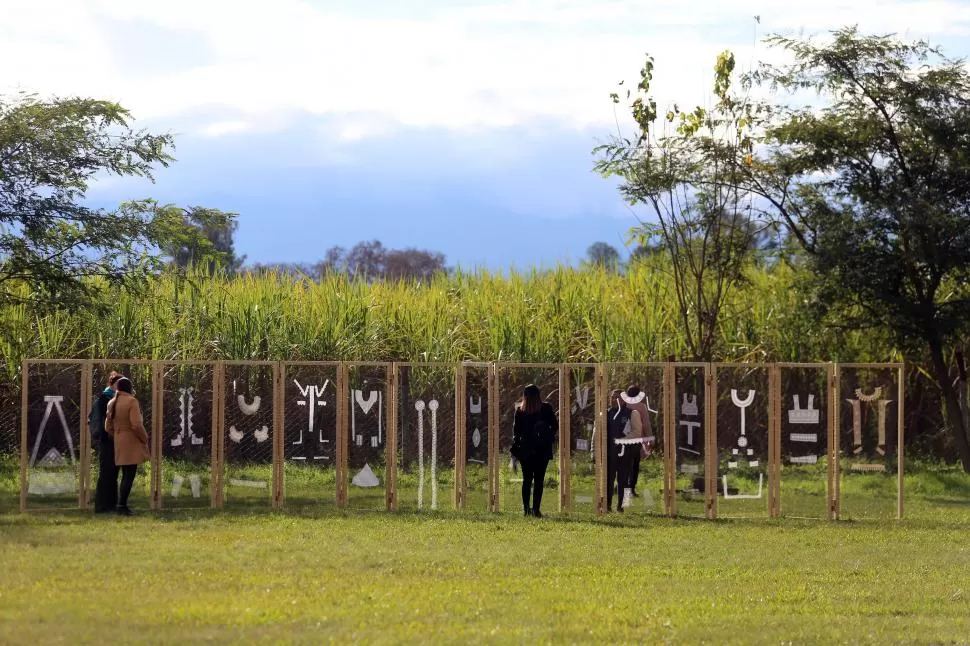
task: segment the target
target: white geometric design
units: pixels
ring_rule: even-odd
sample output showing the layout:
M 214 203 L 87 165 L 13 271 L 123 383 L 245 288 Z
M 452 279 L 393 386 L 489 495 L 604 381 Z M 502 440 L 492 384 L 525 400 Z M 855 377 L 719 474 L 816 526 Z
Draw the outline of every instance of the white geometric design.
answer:
M 200 476 L 194 474 L 189 476 L 190 485 L 193 498 L 198 499 L 201 495 L 201 483 Z M 173 480 L 172 497 L 178 498 L 180 494 L 184 479 L 181 475 L 174 475 Z
M 55 448 L 51 448 L 37 464 L 37 466 L 47 468 L 64 466 L 65 461 L 61 453 Z
M 261 399 L 258 395 L 254 397 L 252 404 L 246 402 L 244 395 L 240 394 L 237 397 L 237 403 L 240 410 L 244 415 L 249 416 L 255 415 L 261 407 Z
M 235 425 L 231 425 L 229 431 L 229 439 L 235 443 L 239 443 L 245 437 L 244 433 L 238 431 Z
M 424 411 L 426 407 L 431 413 L 431 510 L 437 510 L 437 473 L 436 469 L 437 463 L 437 412 L 439 404 L 435 398 L 426 403 L 422 400 L 417 400 L 414 405 L 418 415 L 418 441 L 419 463 L 418 508 L 423 508 L 424 502 L 424 484 L 425 480 L 424 455 Z
M 809 394 L 807 398 L 807 406 L 804 410 L 800 408 L 800 404 L 799 395 L 795 394 L 793 397 L 794 408 L 788 411 L 789 424 L 819 424 L 819 410 L 814 408 L 814 394 Z
M 789 458 L 789 462 L 793 464 L 816 464 L 818 461 L 818 455 L 809 455 L 807 456 L 800 456 L 796 457 L 794 456 Z
M 64 412 L 62 408 L 63 396 L 45 396 L 44 399 L 47 405 L 38 432 L 31 455 L 29 466 L 31 467 L 35 466 L 41 442 L 44 436 L 45 431 L 52 412 L 56 409 L 68 447 L 72 466 L 77 464 L 74 454 L 74 446 L 69 427 Z
M 477 397 L 469 396 L 469 410 L 470 414 L 474 415 L 482 413 L 482 400 L 481 396 Z
M 204 439 L 194 434 L 192 417 L 194 405 L 194 387 L 188 387 L 186 388 L 179 388 L 180 428 L 179 434 L 171 440 L 171 446 L 174 447 L 182 446 L 185 436 L 189 435 L 191 445 L 200 445 L 204 443 Z
M 877 386 L 871 394 L 864 394 L 861 388 L 855 389 L 855 393 L 858 399 L 863 402 L 870 402 L 874 401 L 878 399 L 882 396 L 883 388 L 882 386 Z
M 683 393 L 682 398 L 681 411 L 682 409 L 682 415 L 687 416 L 698 416 L 698 408 L 696 395 L 691 395 L 688 398 L 688 393 Z
M 475 427 L 472 434 L 472 442 L 474 448 L 478 448 L 480 445 L 482 437 L 481 432 L 477 427 Z
M 763 492 L 763 483 L 764 473 L 759 474 L 758 493 L 756 494 L 738 494 L 730 495 L 728 492 L 728 483 L 727 476 L 722 476 L 723 497 L 726 499 L 758 499 L 762 498 Z
M 260 481 L 244 479 L 238 479 L 234 478 L 230 480 L 230 485 L 235 486 L 259 489 L 266 489 L 268 484 L 264 481 Z
M 322 387 L 310 384 L 304 387 L 294 378 L 294 383 L 304 399 L 296 401 L 297 405 L 308 407 L 308 435 L 312 437 L 314 431 L 315 411 L 315 407 L 325 407 L 326 403 L 322 398 L 328 385 L 330 384 L 329 379 L 326 379 Z M 303 444 L 303 432 L 301 428 L 299 440 L 293 442 L 294 445 Z M 323 438 L 323 432 L 320 428 L 318 443 L 327 443 Z
M 818 443 L 818 435 L 814 433 L 790 433 L 790 439 L 792 442 L 811 443 Z
M 367 463 L 352 479 L 352 484 L 359 487 L 366 488 L 376 487 L 380 485 L 380 481 L 369 466 Z
M 269 429 L 265 424 L 262 428 L 254 432 L 254 436 L 258 443 L 265 442 L 269 437 Z
M 378 431 L 375 444 L 372 438 L 372 446 L 377 446 L 383 442 L 382 432 L 382 391 L 370 391 L 367 399 L 364 399 L 362 390 L 355 389 L 351 391 L 351 436 L 357 438 L 357 446 L 363 446 L 363 435 L 358 436 L 356 432 L 356 411 L 358 406 L 363 414 L 368 416 L 376 403 L 378 408 L 377 413 L 377 419 Z
M 576 385 L 575 390 L 576 396 L 571 408 L 572 412 L 575 413 L 583 410 L 588 407 L 589 394 L 590 390 L 589 386 L 580 387 Z
M 694 444 L 694 428 L 701 428 L 701 423 L 688 420 L 680 420 L 678 425 L 687 427 L 687 442 L 690 446 Z

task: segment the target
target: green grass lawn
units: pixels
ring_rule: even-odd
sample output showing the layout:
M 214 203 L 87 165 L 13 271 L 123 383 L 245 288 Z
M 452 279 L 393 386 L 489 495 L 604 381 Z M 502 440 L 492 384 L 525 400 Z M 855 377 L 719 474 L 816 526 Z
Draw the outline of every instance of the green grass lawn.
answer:
M 968 643 L 970 631 L 970 479 L 952 470 L 928 469 L 907 476 L 907 520 L 828 521 L 744 519 L 710 521 L 653 517 L 646 508 L 625 516 L 529 519 L 504 505 L 504 514 L 337 511 L 327 504 L 273 512 L 232 513 L 190 508 L 124 518 L 69 511 L 18 514 L 7 505 L 0 516 L 0 643 L 221 643 L 420 642 L 777 643 L 781 642 Z M 842 485 L 857 509 L 894 510 L 894 478 L 846 476 Z M 782 489 L 796 509 L 813 509 L 820 503 L 814 475 Z M 556 490 L 547 490 L 544 508 L 555 509 Z M 318 489 L 309 478 L 301 483 L 311 494 Z M 450 491 L 438 499 L 450 507 Z M 147 507 L 143 494 L 135 506 Z

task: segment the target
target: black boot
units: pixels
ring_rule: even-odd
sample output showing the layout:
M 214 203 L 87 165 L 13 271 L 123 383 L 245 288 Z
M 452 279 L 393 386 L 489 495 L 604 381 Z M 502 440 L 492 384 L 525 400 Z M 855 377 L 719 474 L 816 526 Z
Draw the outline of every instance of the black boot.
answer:
M 134 514 L 127 505 L 123 506 L 118 506 L 116 510 L 118 515 L 125 516 L 133 516 Z

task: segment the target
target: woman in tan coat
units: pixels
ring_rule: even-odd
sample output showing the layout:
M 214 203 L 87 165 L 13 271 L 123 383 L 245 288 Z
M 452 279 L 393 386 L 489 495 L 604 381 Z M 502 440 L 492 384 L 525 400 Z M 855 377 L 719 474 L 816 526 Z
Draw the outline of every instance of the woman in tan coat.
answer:
M 116 382 L 117 393 L 108 405 L 104 430 L 114 439 L 115 464 L 122 470 L 122 475 L 117 510 L 119 514 L 130 516 L 132 513 L 127 504 L 137 471 L 138 465 L 149 460 L 148 436 L 144 428 L 143 418 L 139 403 L 133 395 L 132 383 L 128 378 L 123 377 Z

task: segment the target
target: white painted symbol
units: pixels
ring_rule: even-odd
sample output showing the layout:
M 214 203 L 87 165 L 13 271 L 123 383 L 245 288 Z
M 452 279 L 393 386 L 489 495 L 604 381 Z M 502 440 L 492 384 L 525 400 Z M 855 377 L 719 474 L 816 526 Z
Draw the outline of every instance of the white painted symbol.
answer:
M 371 440 L 371 445 L 376 447 L 381 444 L 383 440 L 382 433 L 382 391 L 370 391 L 367 399 L 364 400 L 363 391 L 355 389 L 351 391 L 351 435 L 356 438 L 356 442 L 358 446 L 363 446 L 363 435 L 358 435 L 356 431 L 356 411 L 358 407 L 365 416 L 370 414 L 371 410 L 377 405 L 377 428 L 376 444 L 374 439 Z
M 756 390 L 749 390 L 746 398 L 741 400 L 736 389 L 731 389 L 731 397 L 732 401 L 740 410 L 740 435 L 737 440 L 738 447 L 743 448 L 748 447 L 748 439 L 746 436 L 746 422 L 745 411 L 747 407 L 751 405 L 754 400 L 756 394 Z M 746 454 L 751 455 L 753 451 L 749 450 Z
M 701 423 L 688 420 L 680 420 L 678 425 L 687 427 L 687 442 L 690 446 L 694 444 L 694 428 L 701 428 Z
M 472 434 L 472 442 L 474 448 L 478 448 L 481 442 L 482 436 L 479 428 L 475 427 Z
M 657 414 L 659 413 L 659 411 L 651 408 L 650 403 L 649 397 L 645 397 L 645 404 L 648 411 L 652 413 Z
M 681 407 L 682 415 L 687 416 L 698 416 L 698 408 L 696 395 L 688 395 L 688 393 L 683 393 Z
M 51 448 L 38 463 L 37 466 L 45 468 L 59 467 L 65 465 L 65 461 L 61 453 L 55 448 Z
M 269 429 L 265 424 L 262 428 L 254 432 L 254 436 L 257 442 L 261 443 L 266 441 L 269 437 Z
M 261 406 L 261 399 L 259 396 L 255 396 L 251 404 L 246 402 L 244 395 L 240 394 L 237 397 L 237 403 L 240 410 L 245 416 L 252 416 L 256 414 Z
M 235 443 L 239 443 L 244 438 L 244 434 L 237 429 L 233 424 L 229 430 L 229 439 Z
M 189 476 L 191 491 L 193 498 L 197 499 L 201 497 L 201 480 L 199 475 L 194 474 Z M 175 475 L 173 479 L 172 497 L 177 498 L 179 497 L 184 481 L 183 475 Z
M 266 489 L 268 484 L 264 481 L 260 481 L 244 479 L 230 479 L 230 485 L 235 486 L 258 489 Z
M 366 488 L 370 488 L 379 486 L 380 482 L 376 475 L 367 463 L 352 479 L 352 484 L 359 487 Z
M 871 394 L 865 394 L 860 387 L 855 390 L 856 398 L 845 400 L 852 406 L 853 418 L 853 451 L 855 455 L 861 454 L 863 450 L 862 441 L 862 415 L 861 404 L 876 401 L 878 416 L 877 438 L 878 442 L 876 450 L 880 455 L 885 455 L 886 439 L 886 417 L 888 404 L 894 400 L 878 399 L 882 396 L 883 386 L 877 386 Z
M 29 474 L 28 493 L 34 495 L 58 495 L 76 492 L 76 483 L 74 474 L 70 473 L 53 471 L 39 471 L 33 471 Z
M 790 438 L 792 442 L 809 443 L 818 443 L 818 438 L 817 434 L 813 433 L 791 433 Z
M 577 439 L 576 443 L 576 447 L 577 451 L 589 451 L 590 449 L 589 445 L 589 441 L 584 439 Z
M 794 408 L 788 411 L 789 421 L 790 424 L 819 424 L 819 410 L 814 407 L 814 395 L 810 393 L 807 397 L 807 407 L 804 409 L 800 408 L 800 402 L 799 397 L 796 393 L 793 397 Z
M 69 426 L 66 419 L 62 406 L 64 396 L 45 396 L 44 400 L 47 404 L 32 451 L 29 466 L 34 467 L 37 460 L 37 456 L 52 412 L 56 409 L 68 447 L 72 466 L 77 464 L 74 453 L 74 447 Z
M 857 471 L 870 472 L 885 472 L 885 465 L 881 464 L 855 463 L 851 465 L 851 470 Z
M 426 408 L 430 411 L 431 427 L 431 509 L 437 509 L 437 411 L 440 403 L 433 398 L 427 404 L 422 400 L 417 400 L 414 405 L 418 415 L 418 436 L 419 470 L 418 499 L 418 509 L 423 508 L 424 502 L 425 468 L 424 463 L 424 412 Z
M 481 396 L 477 397 L 469 396 L 469 410 L 470 414 L 474 415 L 482 413 L 482 400 Z
M 171 446 L 174 447 L 182 446 L 186 435 L 188 435 L 191 445 L 200 445 L 204 443 L 204 438 L 194 435 L 193 424 L 194 390 L 191 386 L 186 388 L 179 388 L 180 428 L 179 434 L 171 440 Z
M 807 456 L 794 456 L 789 458 L 789 462 L 793 464 L 816 464 L 818 461 L 818 455 L 809 455 Z
M 310 384 L 304 387 L 294 378 L 294 383 L 304 399 L 296 401 L 297 405 L 308 407 L 308 425 L 307 429 L 308 435 L 312 437 L 314 433 L 315 411 L 316 407 L 325 407 L 326 403 L 322 398 L 329 383 L 328 379 L 324 382 L 323 386 L 318 386 Z M 303 432 L 301 428 L 299 440 L 292 443 L 295 445 L 303 444 Z M 319 430 L 319 443 L 326 443 L 323 437 L 323 429 Z
M 701 471 L 699 465 L 689 464 L 681 464 L 680 472 L 686 474 L 697 474 Z
M 764 475 L 762 472 L 759 476 L 758 490 L 757 494 L 734 494 L 732 495 L 728 493 L 728 483 L 727 476 L 722 476 L 723 497 L 726 499 L 758 499 L 762 498 L 763 492 L 763 483 Z
M 758 467 L 760 463 L 759 462 L 758 460 L 750 460 L 748 464 L 749 467 Z
M 269 437 L 269 431 L 268 426 L 264 425 L 261 429 L 254 431 L 253 435 L 257 442 L 260 443 L 265 442 Z M 245 436 L 243 432 L 238 430 L 235 425 L 231 425 L 229 431 L 229 439 L 235 443 L 240 443 Z
M 581 411 L 588 407 L 589 394 L 590 390 L 589 386 L 575 386 L 575 395 L 576 395 L 571 408 L 573 413 Z

